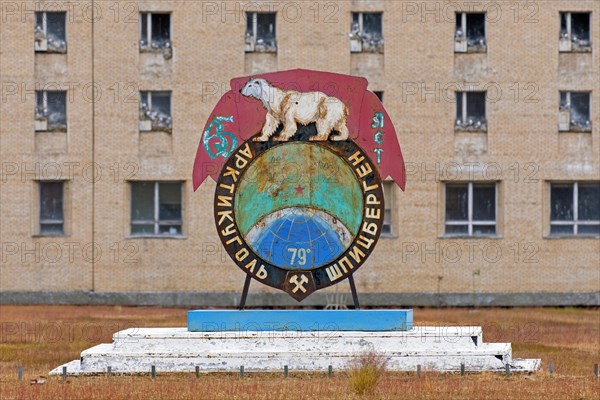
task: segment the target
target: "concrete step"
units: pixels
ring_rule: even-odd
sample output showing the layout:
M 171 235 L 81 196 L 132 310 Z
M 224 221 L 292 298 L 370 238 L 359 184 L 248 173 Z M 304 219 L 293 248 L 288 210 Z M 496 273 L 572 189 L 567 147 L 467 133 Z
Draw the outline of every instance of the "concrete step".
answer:
M 113 372 L 127 374 L 148 373 L 153 365 L 160 372 L 193 372 L 198 365 L 202 371 L 238 371 L 242 364 L 247 371 L 281 371 L 286 364 L 291 371 L 326 371 L 329 365 L 336 369 L 346 369 L 356 356 L 372 350 L 388 359 L 387 369 L 405 371 L 416 370 L 418 364 L 423 371 L 459 371 L 463 363 L 466 371 L 503 371 L 506 364 L 516 371 L 534 371 L 541 365 L 537 359 L 513 360 L 511 345 L 507 343 L 482 343 L 481 327 L 416 327 L 408 331 L 400 332 L 393 331 L 377 332 L 351 331 L 299 331 L 189 332 L 184 328 L 154 328 L 130 329 L 116 333 L 112 344 L 100 344 L 82 352 L 81 359 L 65 364 L 70 375 L 105 373 L 109 365 Z M 50 372 L 52 374 L 62 374 L 61 366 Z

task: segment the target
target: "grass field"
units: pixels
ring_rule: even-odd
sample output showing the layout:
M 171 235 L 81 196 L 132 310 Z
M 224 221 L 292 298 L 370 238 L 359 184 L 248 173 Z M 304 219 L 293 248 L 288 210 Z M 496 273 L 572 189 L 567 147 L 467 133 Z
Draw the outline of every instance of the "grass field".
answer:
M 0 399 L 7 399 L 217 399 L 488 399 L 524 399 L 528 400 L 579 399 L 600 399 L 600 382 L 594 375 L 594 364 L 600 362 L 600 309 L 546 308 L 414 309 L 415 325 L 482 325 L 485 342 L 512 342 L 514 358 L 542 358 L 542 370 L 533 374 L 513 374 L 508 377 L 501 373 L 454 374 L 424 373 L 418 378 L 415 373 L 386 372 L 375 390 L 363 396 L 353 393 L 346 373 L 337 370 L 330 379 L 326 373 L 290 373 L 288 379 L 277 373 L 253 373 L 248 370 L 242 380 L 238 374 L 208 374 L 196 379 L 194 374 L 160 375 L 153 381 L 149 376 L 125 377 L 70 377 L 64 382 L 61 377 L 48 377 L 48 372 L 62 363 L 78 358 L 81 351 L 99 343 L 110 343 L 113 332 L 130 327 L 186 326 L 186 310 L 142 307 L 66 306 L 0 306 Z M 30 384 L 31 380 L 42 376 L 49 378 L 44 384 Z M 23 380 L 18 382 L 17 371 L 19 364 L 24 367 Z M 550 361 L 556 366 L 552 376 L 547 372 Z

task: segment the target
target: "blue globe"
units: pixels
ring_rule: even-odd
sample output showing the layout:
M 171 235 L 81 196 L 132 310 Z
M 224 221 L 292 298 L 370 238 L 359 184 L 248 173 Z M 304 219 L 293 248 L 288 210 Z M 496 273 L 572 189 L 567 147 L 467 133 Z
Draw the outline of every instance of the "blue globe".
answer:
M 276 266 L 287 269 L 311 269 L 319 267 L 334 260 L 345 251 L 353 239 L 348 229 L 337 219 L 324 211 L 299 207 L 292 207 L 276 211 L 262 218 L 251 230 L 246 237 L 247 242 L 260 257 Z

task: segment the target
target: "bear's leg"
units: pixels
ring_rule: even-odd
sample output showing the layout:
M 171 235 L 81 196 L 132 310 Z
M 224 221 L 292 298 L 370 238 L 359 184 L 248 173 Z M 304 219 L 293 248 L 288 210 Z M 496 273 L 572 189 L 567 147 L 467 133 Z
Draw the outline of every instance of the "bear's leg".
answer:
M 331 138 L 332 140 L 337 141 L 347 140 L 349 135 L 348 129 L 346 125 L 346 118 L 342 118 L 335 126 L 335 130 L 339 132 L 339 134 L 337 135 L 333 135 Z
M 326 141 L 330 132 L 332 128 L 326 119 L 318 119 L 316 122 L 317 135 L 315 136 L 310 137 L 309 140 L 314 141 Z
M 263 126 L 261 136 L 257 137 L 252 140 L 257 141 L 268 141 L 270 136 L 272 136 L 279 124 L 279 120 L 278 120 L 269 113 L 267 113 L 265 122 Z
M 297 125 L 295 120 L 293 116 L 289 112 L 284 123 L 284 127 L 278 137 L 273 138 L 274 141 L 287 141 L 296 133 L 297 129 Z

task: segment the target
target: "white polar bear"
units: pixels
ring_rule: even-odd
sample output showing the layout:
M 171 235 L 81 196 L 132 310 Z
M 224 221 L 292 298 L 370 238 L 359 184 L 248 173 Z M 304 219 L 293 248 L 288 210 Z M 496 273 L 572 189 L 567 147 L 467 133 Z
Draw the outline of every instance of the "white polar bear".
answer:
M 340 134 L 332 136 L 332 140 L 340 141 L 348 139 L 348 130 L 346 123 L 348 112 L 346 105 L 336 97 L 331 97 L 321 92 L 300 92 L 293 90 L 284 90 L 273 86 L 263 78 L 250 79 L 240 91 L 242 95 L 255 98 L 261 100 L 267 111 L 265 123 L 262 128 L 262 134 L 254 141 L 268 141 L 276 130 L 280 123 L 284 124 L 283 129 L 278 137 L 272 139 L 278 141 L 287 141 L 297 132 L 297 123 L 304 125 L 315 122 L 318 135 L 308 138 L 313 141 L 317 140 L 322 141 L 327 140 L 331 131 L 335 129 Z

